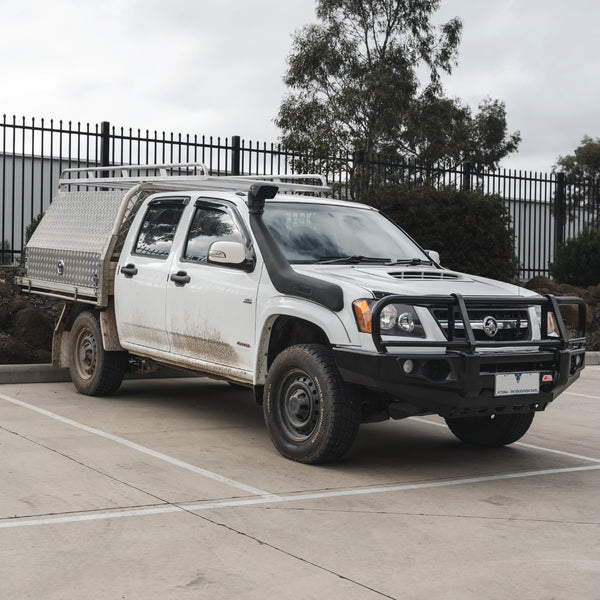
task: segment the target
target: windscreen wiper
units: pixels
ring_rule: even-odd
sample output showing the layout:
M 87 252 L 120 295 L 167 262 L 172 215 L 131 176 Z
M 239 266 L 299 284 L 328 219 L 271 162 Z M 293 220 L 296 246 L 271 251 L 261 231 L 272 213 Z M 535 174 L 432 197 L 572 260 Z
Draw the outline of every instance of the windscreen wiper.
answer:
M 390 260 L 389 258 L 373 257 L 367 257 L 359 255 L 353 255 L 349 256 L 342 256 L 336 257 L 328 256 L 320 257 L 317 264 L 324 264 L 345 263 L 349 264 L 368 263 L 387 264 Z

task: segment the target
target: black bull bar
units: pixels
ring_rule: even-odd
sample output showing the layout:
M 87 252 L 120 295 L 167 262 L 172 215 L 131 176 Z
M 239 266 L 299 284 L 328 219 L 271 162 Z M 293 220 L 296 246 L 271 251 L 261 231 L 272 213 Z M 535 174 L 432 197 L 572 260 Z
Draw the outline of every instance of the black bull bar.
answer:
M 447 296 L 431 295 L 389 295 L 378 301 L 372 309 L 372 336 L 377 352 L 365 352 L 344 348 L 334 348 L 334 355 L 341 374 L 345 381 L 388 394 L 414 408 L 412 414 L 436 413 L 448 417 L 483 415 L 544 410 L 547 405 L 578 378 L 585 362 L 585 336 L 586 308 L 582 299 L 576 297 L 534 296 L 529 297 L 467 296 L 452 294 Z M 532 327 L 527 339 L 506 341 L 477 339 L 470 322 L 468 309 L 526 309 L 533 306 L 541 306 L 540 339 L 532 339 Z M 446 307 L 448 318 L 445 340 L 405 339 L 381 335 L 380 314 L 389 303 L 423 307 L 432 310 Z M 537 394 L 517 394 L 500 397 L 496 395 L 494 387 L 498 373 L 538 371 L 543 381 Z M 570 324 L 575 336 L 570 338 L 560 310 L 561 305 L 577 306 L 576 323 Z M 553 313 L 558 334 L 548 335 L 548 314 Z M 406 367 L 407 360 L 413 368 L 410 372 Z

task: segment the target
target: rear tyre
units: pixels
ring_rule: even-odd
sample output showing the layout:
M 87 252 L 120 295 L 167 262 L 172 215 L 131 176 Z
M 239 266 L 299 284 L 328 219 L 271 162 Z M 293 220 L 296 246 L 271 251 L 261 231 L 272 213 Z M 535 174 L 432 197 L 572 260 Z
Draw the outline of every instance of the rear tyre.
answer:
M 535 412 L 507 415 L 494 415 L 478 417 L 456 418 L 445 418 L 446 422 L 449 428 L 458 439 L 470 445 L 482 447 L 498 447 L 511 444 L 520 439 L 528 430 L 532 423 Z
M 116 392 L 121 385 L 127 366 L 127 351 L 109 352 L 104 350 L 98 312 L 86 311 L 78 315 L 71 330 L 69 358 L 69 367 L 72 380 L 77 390 L 81 393 L 94 396 L 110 395 Z
M 331 350 L 327 346 L 307 344 L 289 347 L 280 353 L 272 363 L 266 380 L 263 405 L 264 418 L 273 443 L 279 452 L 285 457 L 302 463 L 315 464 L 337 459 L 347 452 L 355 440 L 360 422 L 360 405 L 356 398 L 348 391 L 336 367 Z

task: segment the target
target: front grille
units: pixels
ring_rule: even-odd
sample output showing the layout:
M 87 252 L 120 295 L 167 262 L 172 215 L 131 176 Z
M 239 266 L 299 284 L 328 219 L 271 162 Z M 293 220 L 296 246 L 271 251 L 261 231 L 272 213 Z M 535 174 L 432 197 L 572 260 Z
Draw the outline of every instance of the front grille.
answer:
M 470 325 L 476 341 L 509 342 L 531 339 L 531 330 L 528 312 L 524 310 L 514 309 L 502 309 L 468 308 L 468 314 Z M 449 308 L 433 308 L 431 312 L 448 338 L 449 325 Z M 454 310 L 454 339 L 466 339 L 465 327 L 458 310 Z

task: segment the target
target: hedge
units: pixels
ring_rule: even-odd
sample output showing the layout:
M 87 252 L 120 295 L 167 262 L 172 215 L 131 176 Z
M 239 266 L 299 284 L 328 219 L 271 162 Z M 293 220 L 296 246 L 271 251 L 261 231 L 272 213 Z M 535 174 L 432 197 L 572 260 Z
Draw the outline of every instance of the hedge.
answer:
M 478 193 L 450 188 L 438 190 L 427 187 L 413 188 L 402 186 L 389 186 L 374 190 L 362 201 L 379 209 L 400 226 L 422 246 L 440 253 L 442 266 L 464 272 L 505 281 L 514 281 L 517 275 L 518 263 L 514 253 L 514 235 L 509 214 L 501 197 L 496 195 L 483 195 Z
M 559 282 L 581 287 L 596 285 L 600 282 L 600 230 L 585 228 L 577 237 L 567 240 L 557 248 L 554 262 L 550 266 L 550 275 Z

